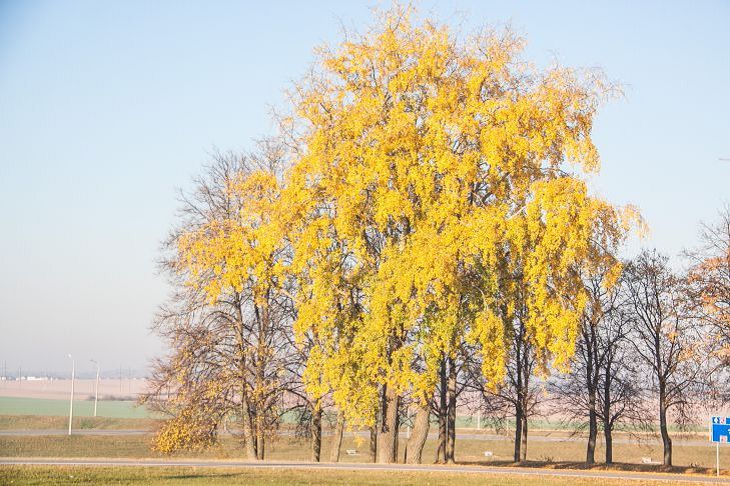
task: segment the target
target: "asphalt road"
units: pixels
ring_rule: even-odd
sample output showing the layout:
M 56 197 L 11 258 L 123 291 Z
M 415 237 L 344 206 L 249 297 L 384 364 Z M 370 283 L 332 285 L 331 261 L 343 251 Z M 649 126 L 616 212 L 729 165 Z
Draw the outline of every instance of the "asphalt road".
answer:
M 102 467 L 195 467 L 228 468 L 244 467 L 251 468 L 315 470 L 319 469 L 373 471 L 413 471 L 455 473 L 467 473 L 506 476 L 552 477 L 594 479 L 598 481 L 603 479 L 649 481 L 656 481 L 672 483 L 717 484 L 730 484 L 730 478 L 716 478 L 708 476 L 698 476 L 675 474 L 569 470 L 530 468 L 476 466 L 449 466 L 427 465 L 323 463 L 291 462 L 277 462 L 273 461 L 259 462 L 230 461 L 178 460 L 135 460 L 53 459 L 22 459 L 0 458 L 0 466 L 9 465 L 81 466 Z

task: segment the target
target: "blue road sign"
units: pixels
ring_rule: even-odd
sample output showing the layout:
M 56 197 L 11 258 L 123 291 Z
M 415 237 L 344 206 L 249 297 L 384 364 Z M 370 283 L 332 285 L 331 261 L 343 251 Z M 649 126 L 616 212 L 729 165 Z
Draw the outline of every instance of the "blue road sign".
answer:
M 727 443 L 730 436 L 730 417 L 713 416 L 711 419 L 711 441 L 718 443 Z

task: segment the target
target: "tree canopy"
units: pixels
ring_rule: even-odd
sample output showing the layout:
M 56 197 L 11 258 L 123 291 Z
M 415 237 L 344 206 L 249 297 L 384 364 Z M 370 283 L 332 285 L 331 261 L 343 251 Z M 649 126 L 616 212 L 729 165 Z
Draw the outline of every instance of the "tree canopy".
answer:
M 614 88 L 598 73 L 560 67 L 537 69 L 520 57 L 525 40 L 509 31 L 486 31 L 464 38 L 436 21 L 420 20 L 412 8 L 395 7 L 380 13 L 372 27 L 362 34 L 348 34 L 339 45 L 319 48 L 312 71 L 292 89 L 290 114 L 281 118 L 280 147 L 289 151 L 274 158 L 287 164 L 245 170 L 223 185 L 222 193 L 236 205 L 222 216 L 184 230 L 176 240 L 177 267 L 187 285 L 205 294 L 211 306 L 238 295 L 235 308 L 249 313 L 258 326 L 289 325 L 302 358 L 297 371 L 316 414 L 328 396 L 350 426 L 378 427 L 381 460 L 393 461 L 397 452 L 398 411 L 406 397 L 427 415 L 440 375 L 471 347 L 487 388 L 497 390 L 505 377 L 516 328 L 534 353 L 538 369 L 568 367 L 588 298 L 583 277 L 601 268 L 607 288 L 614 284 L 621 267 L 612 252 L 639 218 L 633 209 L 615 207 L 588 191 L 587 176 L 600 170 L 599 155 L 590 135 L 597 109 Z M 247 340 L 248 331 L 239 336 L 240 359 L 276 356 L 288 333 L 279 331 L 271 341 Z M 266 394 L 268 380 L 243 388 L 241 393 Z M 233 328 L 239 329 L 245 319 L 237 318 Z M 270 386 L 281 382 L 275 371 Z
M 445 26 L 429 21 L 417 22 L 411 10 L 397 8 L 383 13 L 374 27 L 364 34 L 348 36 L 339 46 L 319 49 L 314 71 L 296 87 L 293 97 L 294 111 L 286 126 L 299 149 L 281 199 L 291 207 L 295 270 L 302 284 L 295 330 L 325 336 L 326 345 L 311 354 L 308 363 L 334 392 L 335 401 L 352 419 L 372 420 L 377 384 L 425 396 L 432 392 L 440 360 L 452 354 L 464 340 L 478 343 L 484 376 L 496 387 L 504 376 L 510 320 L 522 318 L 543 362 L 550 356 L 564 366 L 572 354 L 580 316 L 587 299 L 575 266 L 588 265 L 623 235 L 632 223 L 632 210 L 616 208 L 589 193 L 583 175 L 599 170 L 599 157 L 590 135 L 598 104 L 611 88 L 599 75 L 557 67 L 542 71 L 532 68 L 519 57 L 525 41 L 509 32 L 486 32 L 461 40 Z M 333 340 L 346 339 L 347 346 L 337 346 Z

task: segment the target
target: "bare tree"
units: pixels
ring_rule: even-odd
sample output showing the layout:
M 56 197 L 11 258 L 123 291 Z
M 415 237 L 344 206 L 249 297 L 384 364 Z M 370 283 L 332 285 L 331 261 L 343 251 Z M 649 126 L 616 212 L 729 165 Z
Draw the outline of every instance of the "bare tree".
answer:
M 619 307 L 607 316 L 602 347 L 604 349 L 599 374 L 596 414 L 602 425 L 605 444 L 605 464 L 613 464 L 613 432 L 618 424 L 622 423 L 630 432 L 640 432 L 648 430 L 651 422 L 647 418 L 650 414 L 646 406 L 645 393 L 641 386 L 641 372 L 635 361 L 633 346 L 628 341 L 628 323 Z
M 619 420 L 635 425 L 643 424 L 641 411 L 643 402 L 642 394 L 636 385 L 636 366 L 627 354 L 631 346 L 628 341 L 629 327 L 621 311 L 618 286 L 608 286 L 607 281 L 611 267 L 606 267 L 583 280 L 589 300 L 582 317 L 575 354 L 568 374 L 555 377 L 550 384 L 551 394 L 557 398 L 556 408 L 568 421 L 579 424 L 579 430 L 588 430 L 586 454 L 586 463 L 595 464 L 595 452 L 599 428 L 603 429 L 606 445 L 606 463 L 612 463 L 612 433 Z
M 551 382 L 551 391 L 560 398 L 560 410 L 569 412 L 568 419 L 579 423 L 588 428 L 588 435 L 586 455 L 586 463 L 591 464 L 595 463 L 595 452 L 598 429 L 598 389 L 607 349 L 616 346 L 623 335 L 612 336 L 606 332 L 606 314 L 612 311 L 615 301 L 615 292 L 604 287 L 604 273 L 585 278 L 585 285 L 589 298 L 589 303 L 581 318 L 580 332 L 570 373 Z M 570 406 L 564 407 L 567 402 Z
M 667 258 L 654 251 L 643 251 L 637 258 L 626 265 L 623 291 L 626 301 L 626 316 L 631 326 L 631 341 L 637 357 L 644 366 L 650 379 L 651 390 L 657 394 L 660 429 L 663 445 L 663 465 L 672 466 L 672 442 L 667 429 L 672 414 L 676 423 L 682 426 L 688 423 L 693 398 L 698 397 L 708 385 L 706 377 L 710 375 L 705 347 L 706 336 L 701 322 L 692 315 L 684 282 L 669 267 Z
M 511 342 L 509 358 L 507 365 L 505 381 L 497 389 L 489 388 L 480 373 L 478 366 L 473 370 L 470 385 L 478 391 L 482 398 L 482 409 L 485 415 L 495 421 L 498 428 L 504 428 L 507 423 L 513 419 L 515 423 L 514 440 L 514 462 L 526 462 L 527 454 L 528 420 L 532 417 L 540 414 L 540 406 L 546 399 L 542 384 L 535 374 L 538 364 L 534 346 L 530 341 L 525 327 L 521 319 L 514 319 L 510 334 Z

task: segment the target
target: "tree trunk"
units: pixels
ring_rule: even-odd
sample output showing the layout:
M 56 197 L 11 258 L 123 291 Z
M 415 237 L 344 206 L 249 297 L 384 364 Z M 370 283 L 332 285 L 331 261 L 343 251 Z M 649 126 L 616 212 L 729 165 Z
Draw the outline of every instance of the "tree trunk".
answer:
M 611 409 L 612 397 L 611 393 L 612 371 L 612 364 L 613 360 L 611 355 L 609 354 L 606 361 L 603 384 L 603 423 L 605 446 L 605 464 L 613 464 L 612 433 L 613 424 L 611 421 Z
M 258 455 L 256 445 L 256 437 L 254 431 L 254 424 L 252 420 L 248 394 L 247 384 L 244 378 L 248 373 L 246 358 L 246 341 L 243 335 L 243 315 L 238 294 L 235 294 L 234 298 L 236 303 L 237 320 L 237 324 L 239 331 L 239 371 L 241 375 L 241 417 L 243 424 L 243 441 L 247 460 L 258 460 Z
M 415 418 L 411 436 L 406 445 L 406 463 L 411 464 L 420 464 L 422 461 L 422 454 L 428 435 L 430 425 L 429 421 L 430 415 L 430 405 L 427 400 L 426 402 L 417 406 Z
M 438 440 L 436 448 L 436 453 L 435 462 L 440 463 L 445 462 L 446 458 L 447 434 L 447 386 L 446 363 L 444 358 L 441 362 L 439 374 L 440 374 L 440 381 L 439 400 L 438 415 L 439 431 Z
M 264 428 L 262 422 L 262 413 L 258 412 L 256 423 L 256 447 L 258 455 L 258 460 L 264 460 L 265 456 L 265 445 Z
M 605 450 L 605 464 L 613 464 L 612 449 L 612 431 L 610 423 L 608 421 L 604 421 L 604 428 Z
M 262 337 L 266 335 L 269 324 L 269 314 L 267 306 L 263 306 L 260 311 L 256 305 L 256 314 L 258 317 L 258 343 L 255 361 L 256 371 L 255 379 L 254 402 L 256 413 L 255 421 L 256 427 L 256 444 L 259 460 L 265 460 L 265 422 L 264 405 L 262 402 L 261 394 L 265 387 L 265 379 L 266 359 L 267 351 L 264 344 L 265 340 Z
M 378 435 L 378 462 L 383 463 L 394 463 L 397 459 L 398 423 L 398 414 L 399 398 L 393 387 L 386 386 L 384 393 L 382 420 L 381 428 Z
M 331 462 L 339 462 L 342 442 L 343 438 L 345 424 L 344 415 L 340 412 L 338 414 L 335 432 L 334 434 L 330 459 Z
M 663 443 L 663 466 L 672 466 L 672 442 L 668 432 L 666 399 L 663 387 L 660 387 L 660 430 Z
M 256 437 L 254 433 L 247 401 L 247 397 L 244 395 L 242 399 L 241 409 L 243 425 L 243 439 L 246 456 L 248 460 L 257 460 L 258 456 L 256 446 Z
M 311 460 L 314 462 L 319 462 L 321 454 L 322 424 L 322 411 L 321 404 L 318 400 L 313 408 L 312 413 L 311 438 Z
M 401 422 L 400 409 L 401 401 L 399 397 L 398 402 L 398 408 L 396 411 L 395 424 L 396 422 L 395 429 L 394 428 L 396 437 L 395 438 L 394 445 L 393 462 L 398 464 L 399 460 L 399 444 L 400 446 L 399 434 Z
M 438 439 L 435 454 L 436 452 L 435 463 L 444 463 L 446 455 L 447 435 L 447 424 L 446 413 L 444 410 L 442 415 L 440 410 L 438 418 Z
M 594 389 L 589 389 L 589 432 L 586 455 L 586 464 L 595 464 L 595 452 L 597 439 L 598 427 L 597 421 L 598 421 L 596 410 L 596 394 Z
M 521 454 L 522 429 L 523 423 L 522 416 L 523 418 L 523 413 L 521 407 L 517 405 L 515 416 L 515 423 L 516 427 L 515 432 L 514 448 L 514 452 L 513 456 L 514 462 L 520 462 Z
M 446 463 L 455 463 L 455 446 L 456 410 L 456 401 L 457 373 L 455 363 L 453 359 L 449 357 L 449 373 L 447 390 L 448 394 L 447 434 L 447 445 L 445 459 Z
M 523 412 L 522 419 L 523 424 L 521 430 L 522 434 L 521 443 L 520 462 L 525 462 L 527 458 L 527 442 L 528 428 L 527 415 Z
M 371 460 L 374 464 L 377 460 L 377 426 L 375 426 L 370 428 L 370 438 L 369 449 Z
M 266 440 L 264 435 L 262 433 L 257 441 L 257 449 L 259 453 L 259 459 L 264 461 L 265 457 L 265 444 Z
M 597 401 L 597 391 L 599 375 L 599 366 L 597 354 L 598 346 L 596 331 L 596 321 L 592 319 L 582 324 L 586 361 L 586 381 L 588 396 L 588 404 L 589 434 L 587 443 L 586 458 L 586 463 L 590 465 L 595 463 L 595 453 L 598 430 L 598 420 L 596 407 Z

